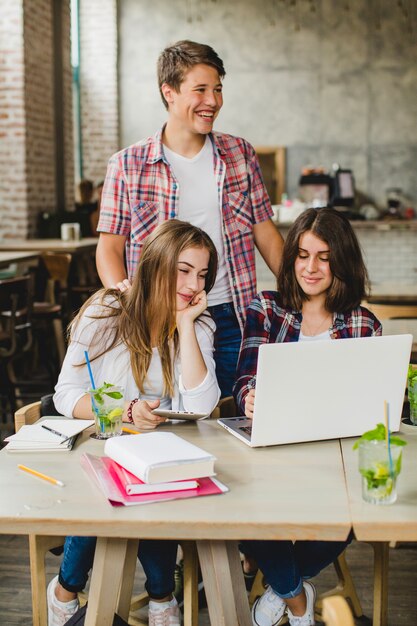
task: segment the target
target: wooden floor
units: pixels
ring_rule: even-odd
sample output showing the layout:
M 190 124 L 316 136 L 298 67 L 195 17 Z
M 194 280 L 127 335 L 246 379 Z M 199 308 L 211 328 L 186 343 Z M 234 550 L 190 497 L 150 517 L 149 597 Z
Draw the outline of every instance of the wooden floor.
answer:
M 30 580 L 27 537 L 0 535 L 0 626 L 32 625 Z M 417 576 L 417 544 L 400 544 L 397 548 L 390 550 L 390 563 L 389 626 L 417 626 L 417 604 L 415 598 L 415 583 Z M 372 616 L 372 548 L 366 544 L 353 542 L 348 551 L 348 560 L 366 616 Z M 335 580 L 333 568 L 329 566 L 315 581 L 319 592 L 333 586 Z M 49 579 L 56 574 L 59 568 L 60 558 L 49 555 L 47 559 L 47 570 Z M 199 626 L 211 626 L 206 609 L 200 611 Z M 141 587 L 143 580 L 138 567 L 136 589 Z M 356 623 L 362 626 L 371 624 L 371 620 L 363 619 Z

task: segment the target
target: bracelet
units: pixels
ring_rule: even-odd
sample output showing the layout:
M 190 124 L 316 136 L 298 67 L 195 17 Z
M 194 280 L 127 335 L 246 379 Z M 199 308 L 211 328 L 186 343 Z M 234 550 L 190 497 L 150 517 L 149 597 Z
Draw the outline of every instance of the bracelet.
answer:
M 138 402 L 139 400 L 139 398 L 134 398 L 130 403 L 127 409 L 127 416 L 129 424 L 134 422 L 132 414 L 132 412 L 134 404 Z

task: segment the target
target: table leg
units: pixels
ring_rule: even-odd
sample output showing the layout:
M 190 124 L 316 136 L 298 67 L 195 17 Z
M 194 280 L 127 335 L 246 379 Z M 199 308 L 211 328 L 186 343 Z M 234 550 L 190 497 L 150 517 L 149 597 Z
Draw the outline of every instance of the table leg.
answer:
M 198 623 L 198 563 L 197 552 L 195 542 L 191 541 L 181 541 L 181 545 L 183 552 L 184 560 L 183 599 L 184 597 L 183 616 L 183 620 L 184 626 L 192 626 Z
M 199 540 L 197 546 L 207 600 L 211 626 L 251 626 L 252 623 L 237 544 L 237 542 L 227 541 L 205 541 Z
M 97 541 L 88 600 L 88 607 L 85 620 L 85 626 L 112 626 L 117 607 L 120 590 L 120 607 L 118 611 L 121 617 L 127 620 L 129 609 L 126 615 L 126 596 L 127 586 L 133 584 L 130 580 L 125 582 L 126 586 L 121 586 L 123 575 L 132 572 L 133 553 L 136 561 L 137 547 L 137 540 L 131 540 L 119 538 L 105 538 L 99 537 Z
M 370 542 L 374 550 L 374 597 L 373 620 L 373 626 L 387 626 L 388 620 L 388 576 L 389 554 L 389 546 L 388 542 Z

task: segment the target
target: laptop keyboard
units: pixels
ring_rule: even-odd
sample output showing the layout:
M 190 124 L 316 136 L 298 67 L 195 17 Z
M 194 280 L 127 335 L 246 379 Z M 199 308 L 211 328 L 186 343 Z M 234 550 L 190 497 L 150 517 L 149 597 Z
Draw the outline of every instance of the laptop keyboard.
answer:
M 250 436 L 251 436 L 252 430 L 252 426 L 243 426 L 238 428 L 246 434 Z

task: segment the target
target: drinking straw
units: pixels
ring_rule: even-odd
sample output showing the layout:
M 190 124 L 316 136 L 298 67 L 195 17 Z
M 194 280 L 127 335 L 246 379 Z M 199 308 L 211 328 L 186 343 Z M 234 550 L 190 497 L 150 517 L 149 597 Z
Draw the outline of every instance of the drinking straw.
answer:
M 389 406 L 388 402 L 384 399 L 384 413 L 385 425 L 386 443 L 388 452 L 389 466 L 390 474 L 392 478 L 394 473 L 393 470 L 393 465 L 391 451 L 390 437 L 389 418 Z
M 93 390 L 97 389 L 96 388 L 96 387 L 93 375 L 89 358 L 88 353 L 87 351 L 84 351 L 84 354 L 89 374 L 91 385 Z M 94 399 L 93 394 L 91 397 L 92 399 L 92 403 L 93 409 L 96 415 L 98 414 L 98 409 Z

